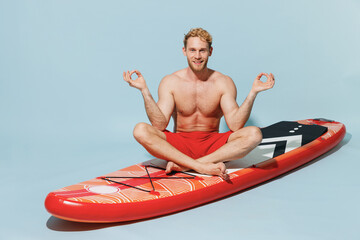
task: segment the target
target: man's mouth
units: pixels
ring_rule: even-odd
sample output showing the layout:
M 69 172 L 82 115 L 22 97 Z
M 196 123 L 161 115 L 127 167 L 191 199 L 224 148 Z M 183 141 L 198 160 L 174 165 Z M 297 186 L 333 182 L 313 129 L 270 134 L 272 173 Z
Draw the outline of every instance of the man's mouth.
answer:
M 196 65 L 200 65 L 204 62 L 202 61 L 194 61 L 192 62 Z

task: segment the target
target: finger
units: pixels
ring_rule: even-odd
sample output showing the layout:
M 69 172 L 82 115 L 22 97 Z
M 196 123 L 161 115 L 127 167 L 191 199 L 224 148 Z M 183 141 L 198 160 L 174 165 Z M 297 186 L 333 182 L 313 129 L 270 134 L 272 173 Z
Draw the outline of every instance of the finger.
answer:
M 138 71 L 136 70 L 132 70 L 129 74 L 131 81 L 132 79 L 131 77 L 135 72 L 137 76 L 139 76 L 136 72 Z
M 269 74 L 271 78 L 269 80 L 269 87 L 272 88 L 273 87 L 275 83 L 275 79 L 273 74 L 271 73 Z
M 275 80 L 275 78 L 273 74 L 271 73 L 273 80 L 274 82 Z
M 265 73 L 261 73 L 257 75 L 256 79 L 259 80 L 260 80 L 260 79 L 264 74 Z
M 140 71 L 136 70 L 133 71 L 136 73 L 137 77 L 142 77 L 142 73 L 141 75 Z
M 125 72 L 123 72 L 123 77 L 126 82 L 128 82 L 127 75 L 127 73 Z
M 272 78 L 271 81 L 271 87 L 273 87 L 275 83 L 275 78 L 273 74 L 272 73 L 270 74 Z
M 129 70 L 127 74 L 128 78 L 130 84 L 131 83 L 133 79 L 131 78 L 132 72 L 133 71 L 130 72 Z
M 273 74 L 273 86 L 275 83 L 275 78 Z
M 127 81 L 130 86 L 133 86 L 133 78 L 132 80 L 131 75 L 129 71 L 128 70 L 126 75 L 127 77 Z
M 272 80 L 272 78 L 270 74 L 265 73 L 265 75 L 267 78 L 266 82 L 271 82 Z
M 132 79 L 131 80 L 131 76 L 128 70 L 126 73 L 126 78 L 128 83 L 130 84 Z
M 129 82 L 128 76 L 126 71 L 125 73 L 124 71 L 123 76 L 124 80 L 127 82 Z

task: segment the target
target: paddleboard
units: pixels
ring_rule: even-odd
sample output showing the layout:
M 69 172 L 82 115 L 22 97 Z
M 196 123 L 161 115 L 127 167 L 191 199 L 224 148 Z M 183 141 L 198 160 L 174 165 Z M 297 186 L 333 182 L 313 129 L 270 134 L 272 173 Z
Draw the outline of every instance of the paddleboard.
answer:
M 180 211 L 204 204 L 221 198 L 256 185 L 285 173 L 304 164 L 325 153 L 337 145 L 343 138 L 346 132 L 344 124 L 326 119 L 309 119 L 297 121 L 282 121 L 261 129 L 263 135 L 263 139 L 259 146 L 244 158 L 226 163 L 230 179 L 226 181 L 219 177 L 202 175 L 191 172 L 177 172 L 170 175 L 165 174 L 166 161 L 159 159 L 153 159 L 86 181 L 57 190 L 48 194 L 45 200 L 45 206 L 48 212 L 55 217 L 71 221 L 104 223 L 129 221 L 150 218 Z

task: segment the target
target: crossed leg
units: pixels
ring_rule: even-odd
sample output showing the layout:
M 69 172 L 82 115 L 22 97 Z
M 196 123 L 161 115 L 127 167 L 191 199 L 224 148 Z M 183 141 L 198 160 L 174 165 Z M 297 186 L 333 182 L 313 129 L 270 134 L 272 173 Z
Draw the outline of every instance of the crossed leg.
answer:
M 200 173 L 219 176 L 225 179 L 227 178 L 226 168 L 223 162 L 230 161 L 244 157 L 260 143 L 262 139 L 261 131 L 256 127 L 245 127 L 235 132 L 230 135 L 227 143 L 214 152 L 196 160 L 182 153 L 166 141 L 166 136 L 164 133 L 150 125 L 145 123 L 140 123 L 135 126 L 133 134 L 135 138 L 149 153 L 158 158 L 169 161 L 166 171 L 168 173 L 174 170 L 185 170 L 192 169 Z

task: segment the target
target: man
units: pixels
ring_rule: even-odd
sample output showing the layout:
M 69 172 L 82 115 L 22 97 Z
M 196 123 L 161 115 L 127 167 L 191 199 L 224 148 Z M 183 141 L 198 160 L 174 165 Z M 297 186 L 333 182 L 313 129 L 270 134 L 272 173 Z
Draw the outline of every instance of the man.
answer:
M 261 73 L 256 77 L 250 92 L 240 108 L 236 101 L 236 86 L 231 78 L 207 67 L 207 62 L 213 51 L 211 35 L 200 27 L 189 31 L 184 40 L 183 54 L 187 57 L 188 67 L 164 77 L 159 85 L 158 94 L 159 99 L 156 104 L 147 86 L 144 78 L 138 70 L 123 72 L 124 80 L 131 86 L 140 90 L 144 100 L 146 112 L 151 124 L 140 123 L 135 126 L 133 134 L 135 138 L 148 152 L 154 156 L 168 161 L 166 172 L 169 173 L 174 170 L 185 170 L 192 169 L 200 173 L 221 176 L 224 180 L 228 178 L 224 162 L 242 158 L 257 146 L 262 141 L 262 135 L 260 129 L 252 126 L 244 127 L 250 115 L 255 98 L 259 92 L 272 88 L 275 82 L 273 74 Z M 223 115 L 230 131 L 226 133 L 219 133 L 220 120 Z M 174 133 L 167 131 L 166 128 L 172 115 L 174 122 Z M 267 77 L 266 83 L 259 80 L 263 76 Z M 134 80 L 130 77 L 134 73 L 139 77 Z

